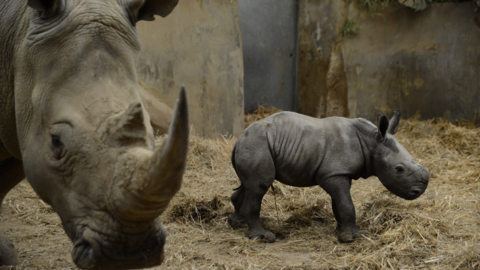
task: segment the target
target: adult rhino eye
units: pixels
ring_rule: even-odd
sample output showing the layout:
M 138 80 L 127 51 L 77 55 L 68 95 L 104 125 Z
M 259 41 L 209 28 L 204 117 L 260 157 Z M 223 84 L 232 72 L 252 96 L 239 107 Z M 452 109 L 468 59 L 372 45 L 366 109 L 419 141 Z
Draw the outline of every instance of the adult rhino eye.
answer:
M 404 170 L 405 169 L 401 166 L 397 166 L 396 168 L 395 166 L 395 170 L 399 173 L 403 172 Z
M 61 141 L 59 136 L 55 135 L 52 135 L 51 138 L 52 146 L 56 148 L 60 148 L 64 146 L 63 145 Z
M 60 137 L 56 135 L 52 135 L 51 138 L 51 142 L 53 154 L 56 159 L 59 160 L 62 158 L 62 154 L 64 146 L 60 139 Z

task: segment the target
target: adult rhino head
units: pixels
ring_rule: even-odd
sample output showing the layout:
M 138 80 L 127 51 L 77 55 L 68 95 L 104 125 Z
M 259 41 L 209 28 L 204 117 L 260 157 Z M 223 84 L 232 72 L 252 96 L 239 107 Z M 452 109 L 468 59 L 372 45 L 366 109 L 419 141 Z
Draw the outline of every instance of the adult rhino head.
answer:
M 25 174 L 35 191 L 59 214 L 64 228 L 74 245 L 72 253 L 73 261 L 81 268 L 97 267 L 116 269 L 149 267 L 162 263 L 165 232 L 157 219 L 181 185 L 187 154 L 189 130 L 187 104 L 185 90 L 181 90 L 169 132 L 169 138 L 159 150 L 155 151 L 154 136 L 148 115 L 141 103 L 138 81 L 135 69 L 140 46 L 135 27 L 138 20 L 152 20 L 154 15 L 167 16 L 177 4 L 176 0 L 25 0 L 12 3 L 21 19 L 12 38 L 15 42 L 14 70 L 15 116 L 17 137 Z
M 378 132 L 375 137 L 377 142 L 373 152 L 373 169 L 374 173 L 388 190 L 400 197 L 409 200 L 415 199 L 422 195 L 426 189 L 429 181 L 430 175 L 427 169 L 416 162 L 406 149 L 392 136 L 396 133 L 401 115 L 398 109 L 390 120 L 384 115 L 380 113 L 377 117 Z

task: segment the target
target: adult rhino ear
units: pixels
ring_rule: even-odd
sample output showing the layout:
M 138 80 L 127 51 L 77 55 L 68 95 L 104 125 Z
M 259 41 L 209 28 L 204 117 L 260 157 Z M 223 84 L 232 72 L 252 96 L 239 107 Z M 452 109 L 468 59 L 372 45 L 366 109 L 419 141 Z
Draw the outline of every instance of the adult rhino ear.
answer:
M 32 8 L 37 10 L 46 14 L 52 14 L 56 11 L 57 11 L 61 4 L 62 0 L 28 0 L 27 4 Z
M 394 116 L 390 119 L 388 127 L 387 132 L 393 135 L 397 132 L 398 127 L 400 120 L 401 113 L 399 110 L 395 110 L 394 112 Z
M 130 0 L 130 8 L 133 14 L 135 14 L 136 20 L 137 22 L 141 20 L 152 21 L 154 20 L 154 15 L 158 15 L 164 17 L 165 17 L 171 13 L 178 3 L 179 0 Z
M 380 141 L 383 141 L 385 139 L 387 132 L 387 131 L 389 124 L 388 118 L 384 115 L 382 114 L 378 114 L 377 117 L 378 137 L 379 135 Z

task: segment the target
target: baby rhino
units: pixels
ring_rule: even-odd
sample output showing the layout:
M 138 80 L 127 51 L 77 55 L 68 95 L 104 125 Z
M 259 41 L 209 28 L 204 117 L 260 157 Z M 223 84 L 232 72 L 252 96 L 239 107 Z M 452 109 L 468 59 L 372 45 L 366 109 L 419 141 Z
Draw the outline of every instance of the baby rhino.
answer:
M 289 186 L 304 187 L 319 185 L 331 196 L 333 212 L 338 225 L 336 230 L 338 238 L 341 242 L 350 242 L 360 235 L 360 230 L 356 224 L 355 210 L 350 193 L 352 179 L 367 178 L 371 176 L 377 176 L 385 187 L 394 194 L 408 200 L 416 199 L 426 190 L 430 176 L 428 170 L 414 161 L 412 157 L 393 136 L 396 133 L 400 118 L 400 112 L 396 110 L 390 122 L 382 113 L 377 116 L 378 127 L 363 118 L 352 119 L 333 117 L 318 119 L 291 112 L 281 112 L 254 123 L 246 129 L 236 142 L 232 154 L 232 164 L 241 182 L 241 186 L 230 196 L 236 211 L 227 218 L 229 223 L 233 228 L 248 225 L 247 237 L 255 239 L 265 239 L 271 242 L 275 242 L 275 235 L 262 227 L 259 216 L 262 199 L 275 179 Z

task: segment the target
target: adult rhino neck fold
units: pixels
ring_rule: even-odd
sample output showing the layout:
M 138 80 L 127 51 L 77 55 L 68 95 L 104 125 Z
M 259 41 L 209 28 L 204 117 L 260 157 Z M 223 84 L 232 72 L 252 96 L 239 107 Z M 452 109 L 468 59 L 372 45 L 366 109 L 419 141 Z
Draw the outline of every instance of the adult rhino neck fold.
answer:
M 159 149 L 152 153 L 145 149 L 127 152 L 118 157 L 116 168 L 115 182 L 110 193 L 110 205 L 114 214 L 124 223 L 150 222 L 164 212 L 172 198 L 181 187 L 188 149 L 189 137 L 189 129 L 188 110 L 185 90 L 182 86 L 179 99 L 175 108 L 173 117 L 169 131 L 168 138 Z

